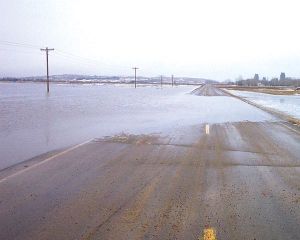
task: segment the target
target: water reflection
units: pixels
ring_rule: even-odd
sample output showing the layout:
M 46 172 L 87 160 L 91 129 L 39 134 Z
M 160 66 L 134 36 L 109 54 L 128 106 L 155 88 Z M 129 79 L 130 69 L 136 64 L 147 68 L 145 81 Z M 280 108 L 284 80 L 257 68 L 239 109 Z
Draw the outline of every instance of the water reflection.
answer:
M 142 133 L 165 132 L 169 129 L 173 131 L 177 128 L 208 122 L 257 121 L 270 120 L 270 116 L 233 98 L 225 97 L 202 97 L 186 94 L 195 88 L 192 86 L 168 87 L 161 89 L 157 87 L 143 87 L 135 89 L 130 86 L 102 85 L 64 85 L 52 84 L 50 95 L 45 94 L 45 84 L 21 83 L 0 83 L 0 169 L 49 151 L 79 143 L 92 138 L 96 138 L 123 132 L 137 134 Z

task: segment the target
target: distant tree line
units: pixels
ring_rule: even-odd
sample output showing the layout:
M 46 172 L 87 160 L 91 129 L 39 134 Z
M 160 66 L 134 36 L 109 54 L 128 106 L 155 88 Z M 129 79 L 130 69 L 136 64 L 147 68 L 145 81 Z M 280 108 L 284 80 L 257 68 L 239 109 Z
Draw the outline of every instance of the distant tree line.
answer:
M 15 82 L 19 80 L 18 78 L 8 77 L 3 77 L 5 78 L 0 78 L 0 81 L 11 81 Z
M 278 80 L 278 78 L 274 78 L 270 80 L 263 79 L 261 80 L 250 79 L 242 80 L 236 80 L 235 84 L 239 86 L 292 86 L 299 87 L 300 85 L 300 79 L 292 79 Z M 234 82 L 231 83 L 234 84 Z
M 281 73 L 280 78 L 281 79 L 275 78 L 271 78 L 273 79 L 269 80 L 265 77 L 264 77 L 261 79 L 259 79 L 259 75 L 257 74 L 254 75 L 254 78 L 250 79 L 244 79 L 240 76 L 235 82 L 231 82 L 231 84 L 235 84 L 239 86 L 290 86 L 299 87 L 300 85 L 300 79 L 286 78 L 284 73 Z

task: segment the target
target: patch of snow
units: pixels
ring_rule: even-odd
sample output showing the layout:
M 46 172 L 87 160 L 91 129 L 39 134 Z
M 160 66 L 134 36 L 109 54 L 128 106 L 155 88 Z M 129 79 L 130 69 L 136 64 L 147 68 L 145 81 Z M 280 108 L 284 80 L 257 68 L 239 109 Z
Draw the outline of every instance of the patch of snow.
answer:
M 274 95 L 262 93 L 251 92 L 232 90 L 226 90 L 229 92 L 233 94 L 244 98 L 259 105 L 271 108 L 280 111 L 296 118 L 300 119 L 300 95 Z

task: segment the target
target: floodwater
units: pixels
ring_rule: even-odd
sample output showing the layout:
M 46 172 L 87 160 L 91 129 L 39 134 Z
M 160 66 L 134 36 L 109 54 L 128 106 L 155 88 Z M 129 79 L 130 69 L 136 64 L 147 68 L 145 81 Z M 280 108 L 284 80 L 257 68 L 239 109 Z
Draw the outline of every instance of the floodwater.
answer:
M 273 121 L 274 117 L 236 99 L 226 96 L 210 97 L 198 96 L 187 94 L 196 87 L 190 86 L 181 86 L 175 87 L 167 86 L 162 88 L 154 86 L 140 87 L 136 89 L 128 85 L 52 84 L 50 88 L 51 94 L 46 94 L 46 86 L 41 83 L 0 83 L 0 170 L 46 152 L 83 142 L 89 139 L 122 133 L 163 133 L 186 126 L 191 126 L 206 123 L 217 123 L 251 121 L 255 122 L 262 121 Z
M 299 119 L 300 119 L 300 95 L 274 95 L 262 93 L 251 92 L 232 90 L 227 90 L 230 92 L 235 95 L 237 95 L 243 97 L 260 105 L 268 107 L 283 112 Z

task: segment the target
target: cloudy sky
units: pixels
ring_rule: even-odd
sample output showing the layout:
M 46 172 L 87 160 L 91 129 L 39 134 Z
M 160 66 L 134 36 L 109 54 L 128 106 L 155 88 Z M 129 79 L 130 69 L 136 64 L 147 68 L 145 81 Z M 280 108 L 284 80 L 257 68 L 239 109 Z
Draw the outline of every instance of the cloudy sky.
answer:
M 169 75 L 201 77 L 219 80 L 236 79 L 240 74 L 244 77 L 251 77 L 256 73 L 270 78 L 279 75 L 282 70 L 289 76 L 300 77 L 300 26 L 299 1 L 286 0 L 282 1 L 270 0 L 144 0 L 0 0 L 0 76 L 22 76 L 43 75 L 45 71 L 45 55 L 38 48 L 48 46 L 56 49 L 50 55 L 50 74 L 72 73 L 122 75 L 133 74 L 132 66 L 140 67 L 139 75 L 150 76 Z

